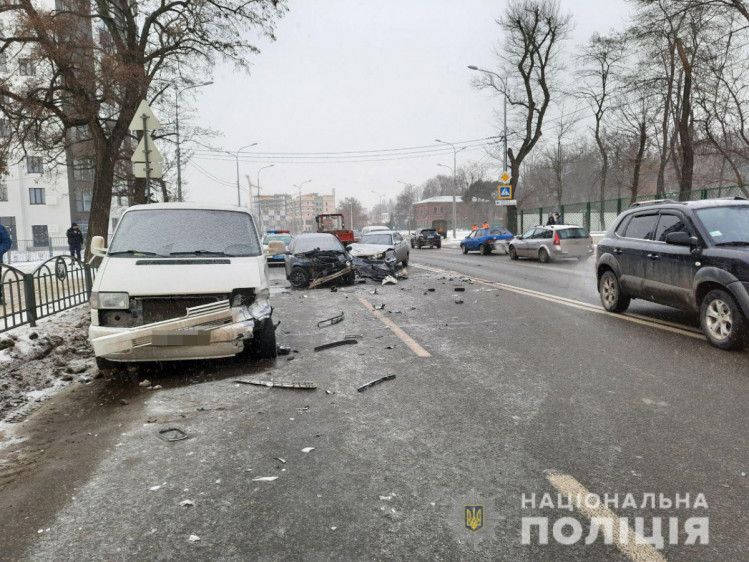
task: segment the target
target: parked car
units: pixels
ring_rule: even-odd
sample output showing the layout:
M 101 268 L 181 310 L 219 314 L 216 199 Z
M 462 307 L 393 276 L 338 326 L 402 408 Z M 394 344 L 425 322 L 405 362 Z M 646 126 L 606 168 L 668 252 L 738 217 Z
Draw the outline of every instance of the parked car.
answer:
M 287 279 L 293 287 L 298 288 L 309 286 L 312 281 L 350 269 L 350 271 L 335 279 L 339 284 L 353 284 L 355 280 L 355 271 L 352 266 L 351 259 L 343 245 L 337 237 L 328 233 L 303 233 L 294 237 L 287 252 L 285 262 L 285 270 Z
M 268 230 L 263 242 L 263 251 L 269 264 L 274 263 L 278 263 L 283 264 L 285 260 L 285 252 L 288 248 L 289 244 L 292 240 L 292 236 L 288 230 Z M 270 254 L 268 246 L 271 241 L 281 241 L 284 245 L 284 253 Z
M 586 260 L 594 254 L 593 241 L 587 230 L 575 225 L 550 225 L 534 227 L 522 235 L 517 237 L 509 244 L 508 251 L 511 259 L 515 260 L 521 257 L 533 258 L 545 263 L 555 259 L 575 257 L 582 261 Z
M 390 231 L 389 227 L 385 226 L 364 226 L 361 231 L 362 235 L 372 232 L 379 231 Z
M 276 342 L 269 299 L 268 270 L 252 215 L 245 209 L 190 203 L 159 203 L 133 206 L 126 210 L 116 228 L 109 248 L 105 250 L 103 237 L 95 236 L 91 242 L 91 253 L 103 257 L 92 287 L 90 337 L 99 369 L 110 368 L 119 363 L 215 358 L 232 356 L 245 351 L 252 357 L 271 358 L 276 356 Z
M 441 237 L 435 229 L 429 228 L 421 228 L 423 229 L 418 229 L 411 235 L 410 244 L 411 248 L 417 247 L 416 248 L 420 249 L 424 246 L 428 246 L 434 248 L 441 248 Z
M 493 249 L 493 245 L 496 241 L 509 240 L 515 236 L 507 229 L 503 227 L 491 227 L 489 228 L 480 228 L 471 232 L 469 235 L 460 242 L 460 247 L 464 254 L 470 251 L 477 251 L 482 254 L 487 255 L 491 253 Z
M 632 299 L 639 298 L 699 314 L 702 329 L 710 344 L 722 349 L 739 349 L 745 346 L 749 337 L 747 322 L 749 315 L 749 201 L 741 198 L 682 202 L 667 200 L 637 204 L 621 214 L 599 243 L 596 264 L 599 294 L 604 308 L 611 312 L 625 312 Z
M 399 232 L 391 231 L 378 231 L 380 230 L 363 234 L 359 242 L 349 246 L 352 255 L 371 255 L 373 251 L 383 251 L 391 249 L 395 252 L 397 263 L 402 263 L 404 267 L 408 264 L 410 253 L 409 245 Z M 364 246 L 372 246 L 370 248 Z

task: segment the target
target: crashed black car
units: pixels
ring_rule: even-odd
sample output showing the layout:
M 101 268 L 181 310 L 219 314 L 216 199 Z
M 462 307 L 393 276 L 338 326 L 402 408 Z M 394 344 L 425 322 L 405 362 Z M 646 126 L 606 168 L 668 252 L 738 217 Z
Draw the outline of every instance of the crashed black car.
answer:
M 312 288 L 329 282 L 346 285 L 354 284 L 356 271 L 349 255 L 341 242 L 334 235 L 326 233 L 303 233 L 294 237 L 289 246 L 285 259 L 285 269 L 287 279 L 294 288 L 308 287 Z

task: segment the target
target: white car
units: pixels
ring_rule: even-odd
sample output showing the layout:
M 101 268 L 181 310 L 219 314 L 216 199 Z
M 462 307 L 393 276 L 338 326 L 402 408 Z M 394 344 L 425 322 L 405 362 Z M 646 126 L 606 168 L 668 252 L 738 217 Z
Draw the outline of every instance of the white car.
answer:
M 92 254 L 104 257 L 94 280 L 91 298 L 91 323 L 89 335 L 99 368 L 113 367 L 113 363 L 215 358 L 232 356 L 245 351 L 253 358 L 271 358 L 276 356 L 276 343 L 269 295 L 268 268 L 252 215 L 242 208 L 186 203 L 163 203 L 131 206 L 123 215 L 116 228 L 109 248 L 105 250 L 103 237 L 94 237 L 91 243 Z
M 392 250 L 395 254 L 397 263 L 402 263 L 404 267 L 407 266 L 410 255 L 410 249 L 409 244 L 400 233 L 389 230 L 382 231 L 378 230 L 368 233 L 364 233 L 359 241 L 349 246 L 352 257 L 367 257 L 382 254 L 384 255 L 388 250 Z

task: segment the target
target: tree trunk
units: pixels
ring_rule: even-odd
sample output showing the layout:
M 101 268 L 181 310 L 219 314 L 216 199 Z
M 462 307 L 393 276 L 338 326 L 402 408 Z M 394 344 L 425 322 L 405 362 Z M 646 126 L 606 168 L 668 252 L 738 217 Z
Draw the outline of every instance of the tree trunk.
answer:
M 88 229 L 85 256 L 86 261 L 90 258 L 90 241 L 95 236 L 102 236 L 107 241 L 115 170 L 114 161 L 111 157 L 112 152 L 109 140 L 104 139 L 95 141 L 96 145 L 100 143 L 104 146 L 96 146 L 96 161 L 95 174 Z
M 638 197 L 639 189 L 640 174 L 647 140 L 647 133 L 646 122 L 644 119 L 640 124 L 640 132 L 638 142 L 638 149 L 634 163 L 633 180 L 631 191 L 630 205 L 634 203 Z
M 597 116 L 595 131 L 595 138 L 602 160 L 601 175 L 599 187 L 599 191 L 600 207 L 599 211 L 600 229 L 605 231 L 605 215 L 604 217 L 605 195 L 608 171 L 608 155 L 600 134 L 600 117 Z
M 683 48 L 681 40 L 677 38 L 676 43 L 684 72 L 684 77 L 681 100 L 681 112 L 678 125 L 679 129 L 680 144 L 682 151 L 682 161 L 680 183 L 681 200 L 685 197 L 687 192 L 692 190 L 694 161 L 694 153 L 691 123 L 691 100 L 692 78 L 692 64 L 688 59 L 686 53 Z

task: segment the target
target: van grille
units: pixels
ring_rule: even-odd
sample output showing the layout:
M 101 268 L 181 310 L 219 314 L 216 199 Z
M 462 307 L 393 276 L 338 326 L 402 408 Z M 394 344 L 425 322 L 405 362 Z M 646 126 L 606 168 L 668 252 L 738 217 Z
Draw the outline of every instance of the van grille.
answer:
M 187 309 L 189 308 L 216 303 L 227 299 L 229 295 L 210 295 L 206 296 L 192 296 L 146 297 L 136 299 L 135 307 L 140 313 L 143 320 L 143 324 L 148 324 L 183 317 L 187 315 Z

